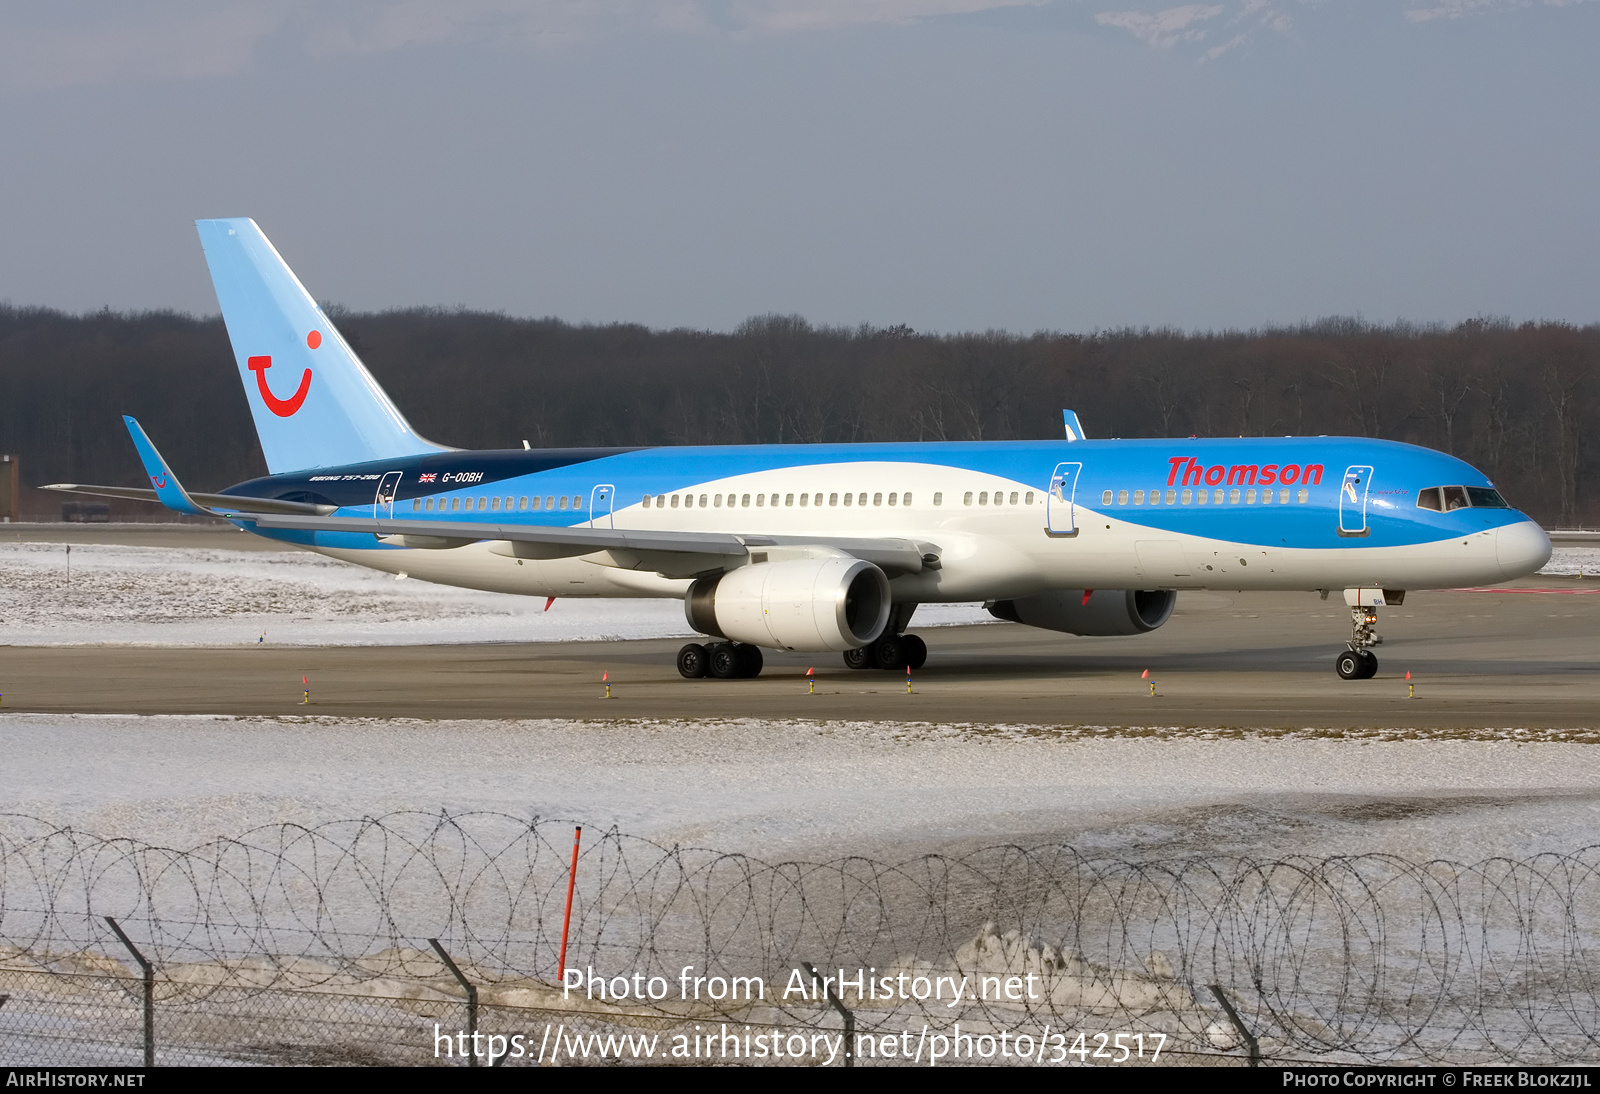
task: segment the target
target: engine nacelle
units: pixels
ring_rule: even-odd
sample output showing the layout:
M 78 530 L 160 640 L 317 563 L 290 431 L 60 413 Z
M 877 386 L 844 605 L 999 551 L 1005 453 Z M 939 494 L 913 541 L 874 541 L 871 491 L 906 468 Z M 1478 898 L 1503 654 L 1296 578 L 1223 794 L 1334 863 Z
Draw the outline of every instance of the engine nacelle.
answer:
M 685 612 L 690 626 L 698 632 L 766 647 L 800 651 L 842 651 L 867 645 L 877 639 L 886 627 L 890 612 L 889 580 L 880 568 L 863 560 L 841 557 L 770 562 L 742 566 L 720 576 L 697 579 L 685 598 Z
M 1114 590 L 1096 589 L 1085 599 L 1084 590 L 1054 590 L 1028 597 L 995 602 L 989 606 L 990 613 L 998 618 L 1035 627 L 1086 636 L 1132 635 L 1152 631 L 1167 622 L 1174 610 L 1177 594 L 1175 590 Z

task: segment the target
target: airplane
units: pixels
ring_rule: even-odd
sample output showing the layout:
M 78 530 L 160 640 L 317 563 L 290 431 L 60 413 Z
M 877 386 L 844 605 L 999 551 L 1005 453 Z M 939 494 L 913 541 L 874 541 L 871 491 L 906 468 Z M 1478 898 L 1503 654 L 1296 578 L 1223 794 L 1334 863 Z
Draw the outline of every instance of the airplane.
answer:
M 447 585 L 543 597 L 646 597 L 682 599 L 689 627 L 709 640 L 689 642 L 676 655 L 684 678 L 758 676 L 764 649 L 839 653 L 851 669 L 920 669 L 928 647 L 906 629 L 920 604 L 981 601 L 999 619 L 1075 635 L 1135 635 L 1166 624 L 1181 590 L 1340 590 L 1351 613 L 1351 634 L 1334 667 L 1344 680 L 1375 675 L 1378 609 L 1401 604 L 1407 591 L 1497 583 L 1535 573 L 1552 555 L 1546 531 L 1507 503 L 1485 475 L 1453 456 L 1405 443 L 1352 437 L 1090 440 L 1069 409 L 1060 440 L 538 449 L 456 450 L 418 436 L 252 219 L 200 219 L 197 226 L 269 474 L 210 494 L 188 493 L 134 418 L 124 419 L 152 488 L 56 484 L 45 489 L 154 501 L 180 513 L 213 515 L 253 533 L 371 568 Z

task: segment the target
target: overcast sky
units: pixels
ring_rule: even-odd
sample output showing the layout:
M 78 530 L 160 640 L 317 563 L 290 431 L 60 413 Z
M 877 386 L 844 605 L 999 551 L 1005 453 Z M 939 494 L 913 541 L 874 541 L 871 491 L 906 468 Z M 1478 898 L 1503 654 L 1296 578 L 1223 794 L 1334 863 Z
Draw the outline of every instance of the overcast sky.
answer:
M 1130 8 L 1134 0 L 372 0 L 211 3 L 65 0 L 0 8 L 0 300 L 58 307 L 216 311 L 193 219 L 252 215 L 318 298 L 362 309 L 440 304 L 587 321 L 729 329 L 754 313 L 798 313 L 817 323 L 1080 331 L 1143 324 L 1214 330 L 1337 315 L 1450 322 L 1484 315 L 1600 322 L 1600 0 L 1251 0 Z

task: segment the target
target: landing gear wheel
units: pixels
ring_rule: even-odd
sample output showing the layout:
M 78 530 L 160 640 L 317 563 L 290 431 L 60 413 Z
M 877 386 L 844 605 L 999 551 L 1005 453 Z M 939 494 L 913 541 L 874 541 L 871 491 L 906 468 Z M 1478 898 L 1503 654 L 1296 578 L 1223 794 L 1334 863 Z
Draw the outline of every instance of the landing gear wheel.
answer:
M 900 637 L 901 649 L 901 661 L 903 666 L 913 670 L 920 669 L 925 663 L 927 656 L 927 645 L 918 635 L 904 635 Z
M 751 644 L 742 644 L 736 647 L 738 666 L 738 676 L 745 678 L 753 678 L 759 676 L 764 666 L 764 657 L 759 647 Z
M 1362 675 L 1365 667 L 1364 659 L 1355 651 L 1347 650 L 1340 653 L 1336 659 L 1335 668 L 1338 675 L 1343 679 L 1348 680 L 1366 678 Z
M 691 643 L 683 646 L 677 654 L 677 668 L 682 676 L 689 679 L 701 678 L 707 674 L 708 664 L 708 652 L 705 646 L 697 643 Z
M 719 679 L 731 679 L 741 675 L 739 671 L 741 666 L 738 648 L 730 643 L 718 643 L 707 646 L 708 671 L 710 676 Z
M 846 668 L 863 670 L 871 667 L 871 646 L 845 650 L 842 655 Z
M 902 656 L 902 638 L 893 634 L 885 634 L 871 646 L 873 667 L 885 670 L 893 670 L 903 667 Z
M 1374 654 L 1367 650 L 1362 650 L 1359 655 L 1362 663 L 1359 679 L 1370 679 L 1374 677 L 1378 668 L 1378 660 Z

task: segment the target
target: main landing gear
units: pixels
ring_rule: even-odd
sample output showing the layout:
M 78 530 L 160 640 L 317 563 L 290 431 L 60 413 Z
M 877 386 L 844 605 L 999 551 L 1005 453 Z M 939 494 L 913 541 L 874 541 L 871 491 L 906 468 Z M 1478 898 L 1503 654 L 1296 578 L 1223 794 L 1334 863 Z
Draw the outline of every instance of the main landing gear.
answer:
M 677 656 L 677 669 L 683 677 L 692 679 L 708 676 L 719 679 L 752 678 L 760 674 L 764 665 L 764 658 L 759 646 L 743 643 L 715 642 L 706 644 L 690 643 L 682 647 Z
M 845 651 L 842 656 L 846 666 L 853 669 L 875 668 L 884 670 L 919 669 L 925 663 L 927 656 L 927 646 L 919 636 L 910 634 L 902 635 L 886 632 L 882 637 L 867 646 Z
M 1336 659 L 1335 670 L 1342 679 L 1371 679 L 1378 669 L 1378 660 L 1368 647 L 1381 643 L 1382 639 L 1376 634 L 1377 622 L 1377 608 L 1373 606 L 1352 606 L 1352 634 L 1347 650 L 1340 653 Z

